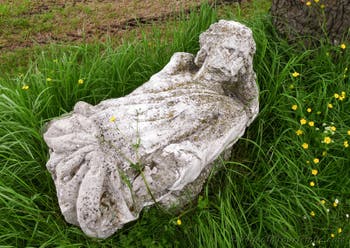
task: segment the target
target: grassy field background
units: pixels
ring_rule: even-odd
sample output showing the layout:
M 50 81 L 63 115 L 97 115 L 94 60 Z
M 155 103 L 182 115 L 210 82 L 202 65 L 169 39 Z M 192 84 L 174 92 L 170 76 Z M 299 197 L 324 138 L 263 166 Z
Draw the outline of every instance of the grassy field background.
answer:
M 5 247 L 313 247 L 350 247 L 350 166 L 350 111 L 349 48 L 322 43 L 317 48 L 307 49 L 299 44 L 288 44 L 276 34 L 267 11 L 269 1 L 253 1 L 246 10 L 230 5 L 218 7 L 203 4 L 201 8 L 159 24 L 141 26 L 146 31 L 130 34 L 118 45 L 111 39 L 101 42 L 50 45 L 39 48 L 28 48 L 32 63 L 21 62 L 22 50 L 12 50 L 13 60 L 7 60 L 0 76 L 0 246 Z M 60 212 L 52 179 L 45 166 L 48 156 L 47 148 L 42 138 L 43 127 L 46 122 L 57 116 L 71 111 L 75 103 L 80 100 L 95 104 L 107 98 L 123 96 L 137 87 L 165 65 L 175 51 L 184 51 L 194 53 L 198 50 L 198 35 L 219 18 L 238 20 L 249 26 L 253 31 L 257 47 L 254 65 L 260 90 L 260 114 L 234 148 L 231 161 L 222 161 L 222 167 L 208 181 L 199 198 L 178 215 L 169 215 L 153 208 L 144 211 L 138 221 L 131 223 L 111 237 L 105 240 L 92 239 L 85 236 L 78 227 L 67 224 Z M 179 218 L 183 224 L 176 224 Z

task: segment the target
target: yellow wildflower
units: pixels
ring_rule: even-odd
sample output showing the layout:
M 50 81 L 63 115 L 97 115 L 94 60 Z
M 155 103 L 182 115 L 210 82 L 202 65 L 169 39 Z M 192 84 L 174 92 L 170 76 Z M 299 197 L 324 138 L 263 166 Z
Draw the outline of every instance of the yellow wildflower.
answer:
M 332 238 L 336 237 L 335 236 L 334 232 L 333 234 L 332 232 L 330 236 L 332 237 L 330 238 Z
M 334 132 L 335 130 L 336 132 L 336 127 L 334 126 L 330 126 L 330 130 Z
M 292 105 L 291 109 L 292 107 L 292 110 L 296 111 L 294 110 L 297 110 L 298 106 L 296 105 Z
M 325 205 L 326 201 L 325 200 L 321 200 L 320 203 L 323 205 Z
M 289 87 L 290 89 L 294 89 L 294 85 L 292 83 Z
M 176 224 L 180 226 L 182 223 L 183 222 L 179 219 L 177 219 Z
M 345 98 L 346 97 L 340 96 L 339 99 L 341 101 L 343 101 Z
M 337 229 L 338 233 L 342 233 L 342 228 L 339 228 Z
M 334 98 L 338 99 L 339 98 L 339 94 L 337 93 L 335 93 L 334 96 Z
M 342 91 L 341 94 L 342 97 L 346 97 L 346 92 Z
M 343 144 L 345 148 L 348 148 L 349 146 L 349 144 L 347 140 L 345 140 Z
M 83 84 L 84 82 L 84 80 L 83 79 L 79 79 L 78 82 L 78 84 Z
M 28 90 L 29 88 L 29 86 L 27 85 L 23 85 L 22 88 L 22 90 Z
M 311 108 L 307 108 L 307 112 L 310 113 L 312 112 L 312 109 Z
M 332 109 L 333 107 L 334 106 L 330 103 L 327 105 L 329 109 Z
M 315 3 L 318 3 L 320 1 L 318 0 L 314 0 Z
M 307 1 L 306 4 L 307 6 L 311 6 L 311 1 Z
M 324 9 L 326 7 L 324 6 L 326 5 L 322 4 L 320 5 L 321 9 Z
M 307 122 L 307 120 L 303 118 L 301 120 L 300 118 L 300 123 L 301 125 L 305 125 Z
M 303 143 L 302 146 L 304 149 L 308 149 L 309 147 L 310 146 L 306 143 Z
M 111 122 L 115 122 L 116 118 L 115 116 L 111 116 L 109 120 Z
M 315 182 L 313 181 L 312 181 L 309 183 L 311 187 L 314 187 L 315 186 Z
M 52 79 L 48 77 L 46 80 L 47 82 L 51 82 L 52 80 Z
M 343 42 L 340 46 L 340 48 L 344 50 L 345 48 L 346 50 L 346 46 Z
M 350 135 L 350 130 L 349 131 L 348 129 L 347 134 Z
M 297 72 L 293 72 L 292 75 L 293 77 L 297 77 L 301 74 Z
M 313 161 L 315 164 L 319 163 L 319 159 L 318 158 L 314 158 Z
M 324 143 L 329 144 L 333 141 L 332 140 L 330 137 L 326 136 L 323 141 Z
M 326 156 L 327 155 L 327 151 L 323 151 L 322 154 L 322 156 Z
M 313 211 L 311 211 L 310 214 L 313 218 L 315 216 L 315 212 Z
M 299 130 L 296 131 L 296 134 L 299 136 L 303 134 L 303 131 L 299 129 Z
M 316 176 L 318 174 L 318 170 L 316 169 L 314 169 L 311 171 L 312 175 Z
M 309 121 L 309 123 L 308 123 L 310 127 L 313 127 L 314 125 L 314 121 Z

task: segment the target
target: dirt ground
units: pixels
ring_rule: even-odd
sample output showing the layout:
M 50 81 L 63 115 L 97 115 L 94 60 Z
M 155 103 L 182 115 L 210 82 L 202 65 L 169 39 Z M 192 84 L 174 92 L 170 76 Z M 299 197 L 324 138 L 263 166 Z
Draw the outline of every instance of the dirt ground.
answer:
M 52 0 L 40 1 L 36 0 L 32 1 L 26 0 L 0 0 L 0 51 L 10 51 L 20 48 L 27 48 L 36 45 L 42 45 L 54 42 L 64 43 L 90 41 L 98 39 L 102 40 L 108 35 L 115 35 L 122 33 L 135 27 L 140 23 L 149 23 L 162 20 L 176 16 L 182 11 L 188 11 L 192 8 L 198 7 L 202 1 L 200 0 L 89 0 Z M 219 4 L 237 2 L 237 0 L 229 1 L 208 1 L 211 5 L 215 2 Z

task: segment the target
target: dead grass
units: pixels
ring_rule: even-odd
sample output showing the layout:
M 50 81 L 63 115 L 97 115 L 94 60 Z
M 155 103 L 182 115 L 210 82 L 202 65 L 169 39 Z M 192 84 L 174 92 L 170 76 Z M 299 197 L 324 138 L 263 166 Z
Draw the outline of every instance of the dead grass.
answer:
M 152 29 L 152 25 L 139 25 L 143 24 L 156 24 L 160 29 L 167 28 L 164 24 L 177 17 L 182 12 L 186 12 L 199 7 L 203 0 L 108 0 L 49 0 L 45 1 L 33 0 L 0 0 L 0 72 L 12 73 L 14 71 L 21 71 L 21 65 L 24 70 L 35 50 L 40 49 L 47 45 L 54 44 L 71 44 L 92 43 L 96 41 L 104 41 L 109 38 L 113 38 L 113 43 L 118 44 L 129 37 L 135 37 L 140 36 Z M 237 0 L 207 0 L 212 4 L 221 4 L 223 9 L 237 7 Z M 242 10 L 251 5 L 251 1 L 246 0 L 241 4 Z M 249 11 L 242 11 L 248 14 Z
M 124 0 L 118 1 L 110 0 L 88 1 L 66 1 L 60 0 L 50 1 L 30 1 L 26 0 L 6 1 L 1 0 L 0 15 L 0 28 L 2 31 L 0 35 L 0 50 L 12 50 L 17 48 L 30 47 L 36 44 L 47 44 L 53 42 L 90 41 L 97 38 L 99 39 L 107 34 L 113 34 L 129 28 L 129 26 L 136 26 L 137 22 L 144 22 L 148 20 L 155 20 L 171 14 L 199 6 L 202 0 L 179 0 L 175 1 L 171 0 Z

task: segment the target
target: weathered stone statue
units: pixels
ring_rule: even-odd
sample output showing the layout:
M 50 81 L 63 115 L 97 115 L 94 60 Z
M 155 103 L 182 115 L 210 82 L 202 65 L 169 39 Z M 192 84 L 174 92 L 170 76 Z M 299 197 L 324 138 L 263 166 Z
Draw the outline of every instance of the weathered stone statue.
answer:
M 142 209 L 156 202 L 166 208 L 180 207 L 192 200 L 200 192 L 214 162 L 219 155 L 231 147 L 243 134 L 246 128 L 258 114 L 258 91 L 252 65 L 255 46 L 251 30 L 235 21 L 221 21 L 214 24 L 200 36 L 200 50 L 196 57 L 188 53 L 175 53 L 168 64 L 158 73 L 152 76 L 150 80 L 125 97 L 106 100 L 95 106 L 82 102 L 78 102 L 71 113 L 51 121 L 43 137 L 50 149 L 50 159 L 46 165 L 55 182 L 60 208 L 67 222 L 80 226 L 85 233 L 90 236 L 104 238 L 110 236 L 126 223 L 137 219 Z
M 321 0 L 317 1 L 313 0 L 273 0 L 271 10 L 274 25 L 279 32 L 290 41 L 296 41 L 301 38 L 305 39 L 310 38 L 316 41 L 320 39 L 327 39 L 332 43 L 336 45 L 340 44 L 343 41 L 350 41 L 350 0 Z

